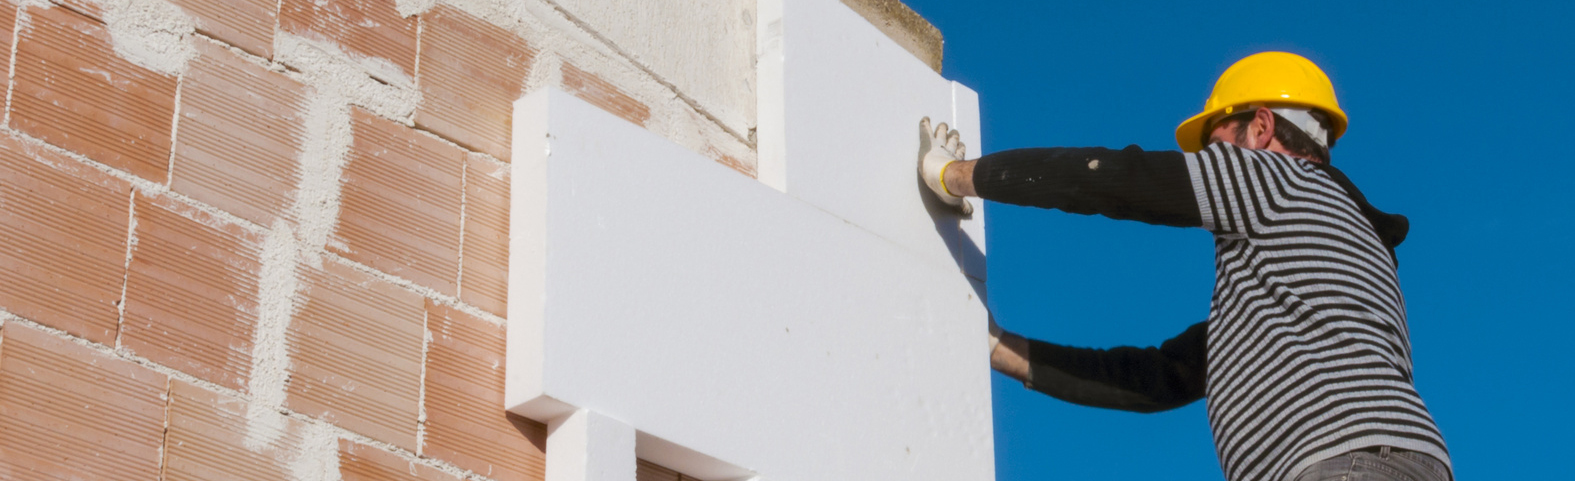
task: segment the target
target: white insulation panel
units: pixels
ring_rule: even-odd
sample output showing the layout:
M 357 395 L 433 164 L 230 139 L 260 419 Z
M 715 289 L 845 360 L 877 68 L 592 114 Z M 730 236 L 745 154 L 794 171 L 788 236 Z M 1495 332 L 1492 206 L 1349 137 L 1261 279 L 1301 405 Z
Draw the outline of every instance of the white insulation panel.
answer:
M 761 143 L 781 146 L 784 186 L 749 178 L 558 90 L 541 89 L 515 103 L 507 406 L 511 411 L 555 425 L 584 409 L 637 430 L 639 456 L 708 480 L 757 478 L 765 480 L 890 479 L 916 480 L 993 479 L 993 439 L 983 291 L 983 214 L 965 222 L 925 195 L 915 173 L 920 116 L 958 124 L 977 147 L 978 100 L 969 90 L 940 77 L 836 0 L 801 0 L 775 6 L 780 12 L 779 103 L 777 122 L 762 122 Z

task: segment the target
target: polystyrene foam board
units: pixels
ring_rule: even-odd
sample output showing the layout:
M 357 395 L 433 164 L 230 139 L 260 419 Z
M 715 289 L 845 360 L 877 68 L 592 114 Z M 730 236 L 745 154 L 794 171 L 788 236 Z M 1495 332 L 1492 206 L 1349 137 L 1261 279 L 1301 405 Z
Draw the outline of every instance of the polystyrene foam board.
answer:
M 927 480 L 993 479 L 993 447 L 984 306 L 955 264 L 939 263 L 810 202 L 780 192 L 559 91 L 548 89 L 531 94 L 516 104 L 512 215 L 507 409 L 546 422 L 585 408 L 676 446 L 735 466 L 769 480 L 885 479 Z
M 772 145 L 773 136 L 781 135 L 786 192 L 910 250 L 929 261 L 967 270 L 974 276 L 983 279 L 983 228 L 964 238 L 954 210 L 936 201 L 916 173 L 921 118 L 960 127 L 971 151 L 979 152 L 978 101 L 973 92 L 944 78 L 879 31 L 876 27 L 837 0 L 797 0 L 781 2 L 781 20 L 766 27 L 780 34 L 781 108 L 784 118 L 780 133 L 769 129 L 773 124 L 762 119 L 761 148 Z M 776 110 L 763 105 L 762 115 Z M 982 223 L 982 209 L 973 216 Z M 981 262 L 964 262 L 971 255 Z M 763 64 L 777 57 L 762 57 Z M 976 208 L 983 204 L 973 199 Z

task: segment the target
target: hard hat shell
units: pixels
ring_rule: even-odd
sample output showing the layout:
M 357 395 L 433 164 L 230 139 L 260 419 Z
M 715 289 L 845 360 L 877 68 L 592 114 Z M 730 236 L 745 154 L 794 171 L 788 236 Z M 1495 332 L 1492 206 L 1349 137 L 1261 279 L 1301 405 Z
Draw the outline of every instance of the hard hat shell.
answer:
M 1179 125 L 1175 134 L 1178 144 L 1185 152 L 1195 152 L 1203 147 L 1203 130 L 1216 116 L 1250 104 L 1262 104 L 1272 106 L 1298 106 L 1318 109 L 1328 114 L 1333 125 L 1329 126 L 1331 144 L 1345 132 L 1349 120 L 1337 102 L 1332 83 L 1326 74 L 1310 60 L 1295 54 L 1273 51 L 1258 53 L 1244 58 L 1229 67 L 1218 80 L 1202 111 Z

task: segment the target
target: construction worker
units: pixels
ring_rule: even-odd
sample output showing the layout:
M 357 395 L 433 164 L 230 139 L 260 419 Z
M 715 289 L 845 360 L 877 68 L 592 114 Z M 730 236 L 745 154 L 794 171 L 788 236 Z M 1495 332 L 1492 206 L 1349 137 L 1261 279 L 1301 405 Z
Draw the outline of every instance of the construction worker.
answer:
M 927 186 L 946 203 L 968 212 L 967 197 L 1171 226 L 1206 228 L 1214 235 L 1217 279 L 1209 317 L 1155 348 L 1082 349 L 1033 340 L 1000 330 L 991 319 L 991 364 L 995 369 L 1053 397 L 1082 405 L 1143 412 L 1168 411 L 1204 397 L 1218 455 L 1227 480 L 1450 480 L 1453 472 L 1444 440 L 1413 385 L 1406 312 L 1397 277 L 1395 249 L 1409 231 L 1406 218 L 1377 211 L 1343 173 L 1331 166 L 1330 149 L 1346 130 L 1348 117 L 1338 106 L 1330 79 L 1311 61 L 1290 53 L 1266 52 L 1244 58 L 1223 72 L 1201 112 L 1179 125 L 1175 138 L 1184 152 L 1091 148 L 1044 148 L 1004 151 L 966 162 L 957 133 L 922 120 L 920 171 Z

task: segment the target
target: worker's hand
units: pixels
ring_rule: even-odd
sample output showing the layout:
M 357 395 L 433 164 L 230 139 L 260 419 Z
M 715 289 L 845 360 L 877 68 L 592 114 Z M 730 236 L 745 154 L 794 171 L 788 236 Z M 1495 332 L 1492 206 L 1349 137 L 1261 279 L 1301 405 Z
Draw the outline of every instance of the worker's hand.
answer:
M 943 176 L 947 165 L 962 159 L 965 153 L 965 146 L 960 140 L 960 134 L 950 129 L 944 122 L 932 129 L 929 118 L 925 117 L 920 121 L 921 137 L 919 171 L 925 183 L 943 202 L 956 208 L 965 216 L 973 214 L 971 204 L 962 197 L 953 194 L 946 188 Z
M 988 315 L 988 322 L 989 344 L 989 353 L 993 354 L 1000 342 L 1000 338 L 1003 334 L 1003 331 L 994 320 L 993 315 Z

